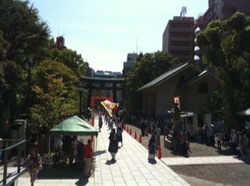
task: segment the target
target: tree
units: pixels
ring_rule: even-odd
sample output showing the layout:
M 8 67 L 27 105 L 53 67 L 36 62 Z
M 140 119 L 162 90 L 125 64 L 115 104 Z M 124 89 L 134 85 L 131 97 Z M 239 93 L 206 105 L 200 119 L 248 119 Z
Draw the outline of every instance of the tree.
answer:
M 82 56 L 75 51 L 72 50 L 67 48 L 57 49 L 54 43 L 54 46 L 52 46 L 48 49 L 47 54 L 47 58 L 50 59 L 60 62 L 67 66 L 69 68 L 74 72 L 75 72 L 78 77 L 79 77 L 86 74 L 89 67 L 88 63 L 83 61 L 83 60 Z
M 158 52 L 152 53 L 140 54 L 136 62 L 132 68 L 128 73 L 126 78 L 125 79 L 125 93 L 127 97 L 126 101 L 125 106 L 127 109 L 132 110 L 138 113 L 139 109 L 140 111 L 142 107 L 142 93 L 137 91 L 139 88 L 146 84 L 175 66 L 179 64 L 178 60 L 173 58 L 171 54 L 166 52 L 162 52 L 156 51 Z
M 234 126 L 236 123 L 235 112 L 242 109 L 249 107 L 247 100 L 249 100 L 250 96 L 250 67 L 249 69 L 250 61 L 250 18 L 241 13 L 235 13 L 231 18 L 222 21 L 218 20 L 212 22 L 208 24 L 207 28 L 203 30 L 197 35 L 197 39 L 198 45 L 205 47 L 206 51 L 205 55 L 203 57 L 204 62 L 211 65 L 215 67 L 217 75 L 222 81 L 222 85 L 220 90 L 217 94 L 217 100 L 222 100 L 219 110 L 221 110 L 222 114 L 222 119 L 224 119 L 229 128 L 238 126 Z
M 30 110 L 31 114 L 31 120 L 34 125 L 42 125 L 50 129 L 52 127 L 60 122 L 62 118 L 65 118 L 71 115 L 78 113 L 79 98 L 78 93 L 77 87 L 78 83 L 78 79 L 74 72 L 66 66 L 59 62 L 49 60 L 45 60 L 36 67 L 33 72 L 34 81 L 32 87 L 34 104 L 33 102 Z
M 0 44 L 1 52 L 5 54 L 2 55 L 0 60 L 1 64 L 1 71 L 4 82 L 3 87 L 1 87 L 1 94 L 4 99 L 0 112 L 2 116 L 1 118 L 1 123 L 5 123 L 8 118 L 11 123 L 17 116 L 17 114 L 22 112 L 26 96 L 28 84 L 27 79 L 28 71 L 27 66 L 31 66 L 28 62 L 28 58 L 29 54 L 33 54 L 38 57 L 42 52 L 47 43 L 49 36 L 49 29 L 46 23 L 39 18 L 38 11 L 31 5 L 30 7 L 28 1 L 14 0 L 0 0 L 0 29 L 2 32 L 1 36 L 5 42 L 5 45 Z

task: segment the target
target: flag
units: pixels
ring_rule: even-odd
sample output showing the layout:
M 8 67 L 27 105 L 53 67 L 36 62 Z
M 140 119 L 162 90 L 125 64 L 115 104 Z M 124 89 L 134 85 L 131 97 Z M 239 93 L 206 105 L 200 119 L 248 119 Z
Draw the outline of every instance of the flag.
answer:
M 106 101 L 101 101 L 101 103 L 110 116 L 113 117 L 112 112 L 112 111 L 117 109 L 117 103 L 112 102 L 108 100 L 104 100 Z

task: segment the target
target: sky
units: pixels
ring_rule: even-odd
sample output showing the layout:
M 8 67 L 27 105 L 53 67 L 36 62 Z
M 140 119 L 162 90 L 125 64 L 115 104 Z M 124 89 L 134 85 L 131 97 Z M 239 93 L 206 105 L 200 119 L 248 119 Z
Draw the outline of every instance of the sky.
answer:
M 56 37 L 63 36 L 65 40 L 65 46 L 81 55 L 84 61 L 89 63 L 89 66 L 96 71 L 101 70 L 118 72 L 122 72 L 123 67 L 123 63 L 127 61 L 127 53 L 153 53 L 162 50 L 162 36 L 169 20 L 173 19 L 174 16 L 179 16 L 183 6 L 186 7 L 186 17 L 191 16 L 196 18 L 205 13 L 208 8 L 208 0 L 45 0 L 30 0 L 34 7 L 38 9 L 40 18 L 48 24 L 52 36 L 56 41 Z

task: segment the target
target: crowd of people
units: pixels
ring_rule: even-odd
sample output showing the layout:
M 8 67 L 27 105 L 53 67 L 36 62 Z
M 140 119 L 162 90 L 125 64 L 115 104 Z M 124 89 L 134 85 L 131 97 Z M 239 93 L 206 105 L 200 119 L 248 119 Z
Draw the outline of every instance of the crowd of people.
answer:
M 246 155 L 246 149 L 249 142 L 248 138 L 245 131 L 241 130 L 231 129 L 231 131 L 229 131 L 222 129 L 216 131 L 214 125 L 212 124 L 209 125 L 205 123 L 204 126 L 199 128 L 198 130 L 197 137 L 197 141 L 200 143 L 206 144 L 206 145 L 217 148 L 220 151 L 222 151 L 222 147 L 226 147 L 224 148 L 230 147 L 232 151 L 232 153 L 236 154 L 240 157 L 244 158 Z
M 54 155 L 53 159 L 55 166 L 61 162 L 65 163 L 69 165 L 77 164 L 79 168 L 83 172 L 86 177 L 90 176 L 90 171 L 93 165 L 94 160 L 92 139 L 88 139 L 84 145 L 84 140 L 82 137 L 74 136 L 56 136 L 54 139 Z M 198 129 L 196 138 L 197 142 L 203 143 L 209 146 L 216 147 L 220 152 L 224 146 L 230 146 L 235 154 L 236 152 L 241 157 L 246 157 L 246 148 L 249 142 L 246 134 L 242 131 L 237 131 L 233 128 L 229 134 L 223 130 L 215 131 L 215 130 L 213 125 L 204 124 L 204 126 Z M 157 151 L 161 146 L 161 135 L 164 134 L 164 140 L 166 135 L 173 126 L 165 123 L 161 120 L 145 118 L 141 118 L 136 124 L 141 130 L 141 136 L 150 136 L 148 143 L 148 161 L 156 160 L 155 159 Z M 108 150 L 111 157 L 111 162 L 116 162 L 116 158 L 119 148 L 123 147 L 123 137 L 122 137 L 124 126 L 124 120 L 121 118 L 113 118 L 106 114 L 99 112 L 98 115 L 98 129 L 100 133 L 102 130 L 103 124 L 107 125 L 110 132 L 109 139 L 108 137 L 109 143 Z M 34 185 L 37 175 L 42 168 L 42 157 L 39 153 L 38 143 L 37 145 L 32 147 L 30 153 L 27 158 L 27 169 L 30 175 L 30 181 L 32 186 Z M 189 138 L 190 136 L 185 129 L 181 129 L 178 133 L 173 133 L 173 138 L 175 138 L 174 150 L 180 150 L 182 154 L 192 153 L 189 147 Z M 31 139 L 36 138 L 33 136 L 31 132 Z M 0 152 L 0 158 L 1 156 L 1 150 Z
M 80 170 L 84 171 L 84 176 L 89 176 L 89 172 L 91 167 L 94 160 L 93 153 L 92 140 L 88 139 L 86 144 L 84 144 L 84 140 L 83 137 L 71 136 L 56 136 L 54 140 L 54 153 L 53 160 L 55 165 L 59 164 L 61 160 L 61 162 L 70 166 L 77 164 L 79 169 Z
M 172 128 L 176 127 L 173 123 L 167 122 L 159 119 L 147 118 L 142 118 L 138 119 L 136 116 L 131 116 L 128 121 L 137 127 L 140 128 L 142 136 L 149 136 L 151 137 L 149 142 L 152 143 L 151 139 L 154 133 L 155 127 L 157 126 L 161 128 L 161 132 L 163 135 L 163 139 L 167 138 L 167 135 L 171 133 L 172 145 L 171 149 L 175 152 L 179 154 L 179 153 L 185 156 L 192 152 L 190 148 L 190 140 L 210 146 L 216 148 L 220 151 L 222 151 L 223 147 L 232 149 L 232 153 L 236 154 L 240 157 L 246 157 L 246 150 L 248 143 L 249 145 L 249 140 L 244 130 L 240 130 L 236 131 L 235 128 L 228 132 L 228 131 L 222 129 L 220 130 L 215 130 L 215 126 L 213 124 L 209 124 L 205 123 L 203 126 L 198 128 L 195 133 L 190 134 L 190 132 L 182 128 L 175 130 Z

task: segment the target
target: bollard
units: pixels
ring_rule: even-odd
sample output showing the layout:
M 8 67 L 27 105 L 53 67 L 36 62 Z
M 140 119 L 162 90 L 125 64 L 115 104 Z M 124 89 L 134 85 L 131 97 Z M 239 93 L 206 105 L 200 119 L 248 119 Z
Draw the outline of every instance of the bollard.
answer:
M 129 134 L 131 135 L 132 133 L 131 127 L 130 130 Z
M 134 138 L 137 139 L 137 134 L 135 130 Z
M 94 126 L 94 117 L 92 117 L 92 126 Z
M 161 147 L 159 145 L 158 152 L 158 158 L 161 159 L 162 158 L 162 154 Z
M 139 143 L 143 142 L 142 141 L 142 136 L 140 134 L 139 139 Z

